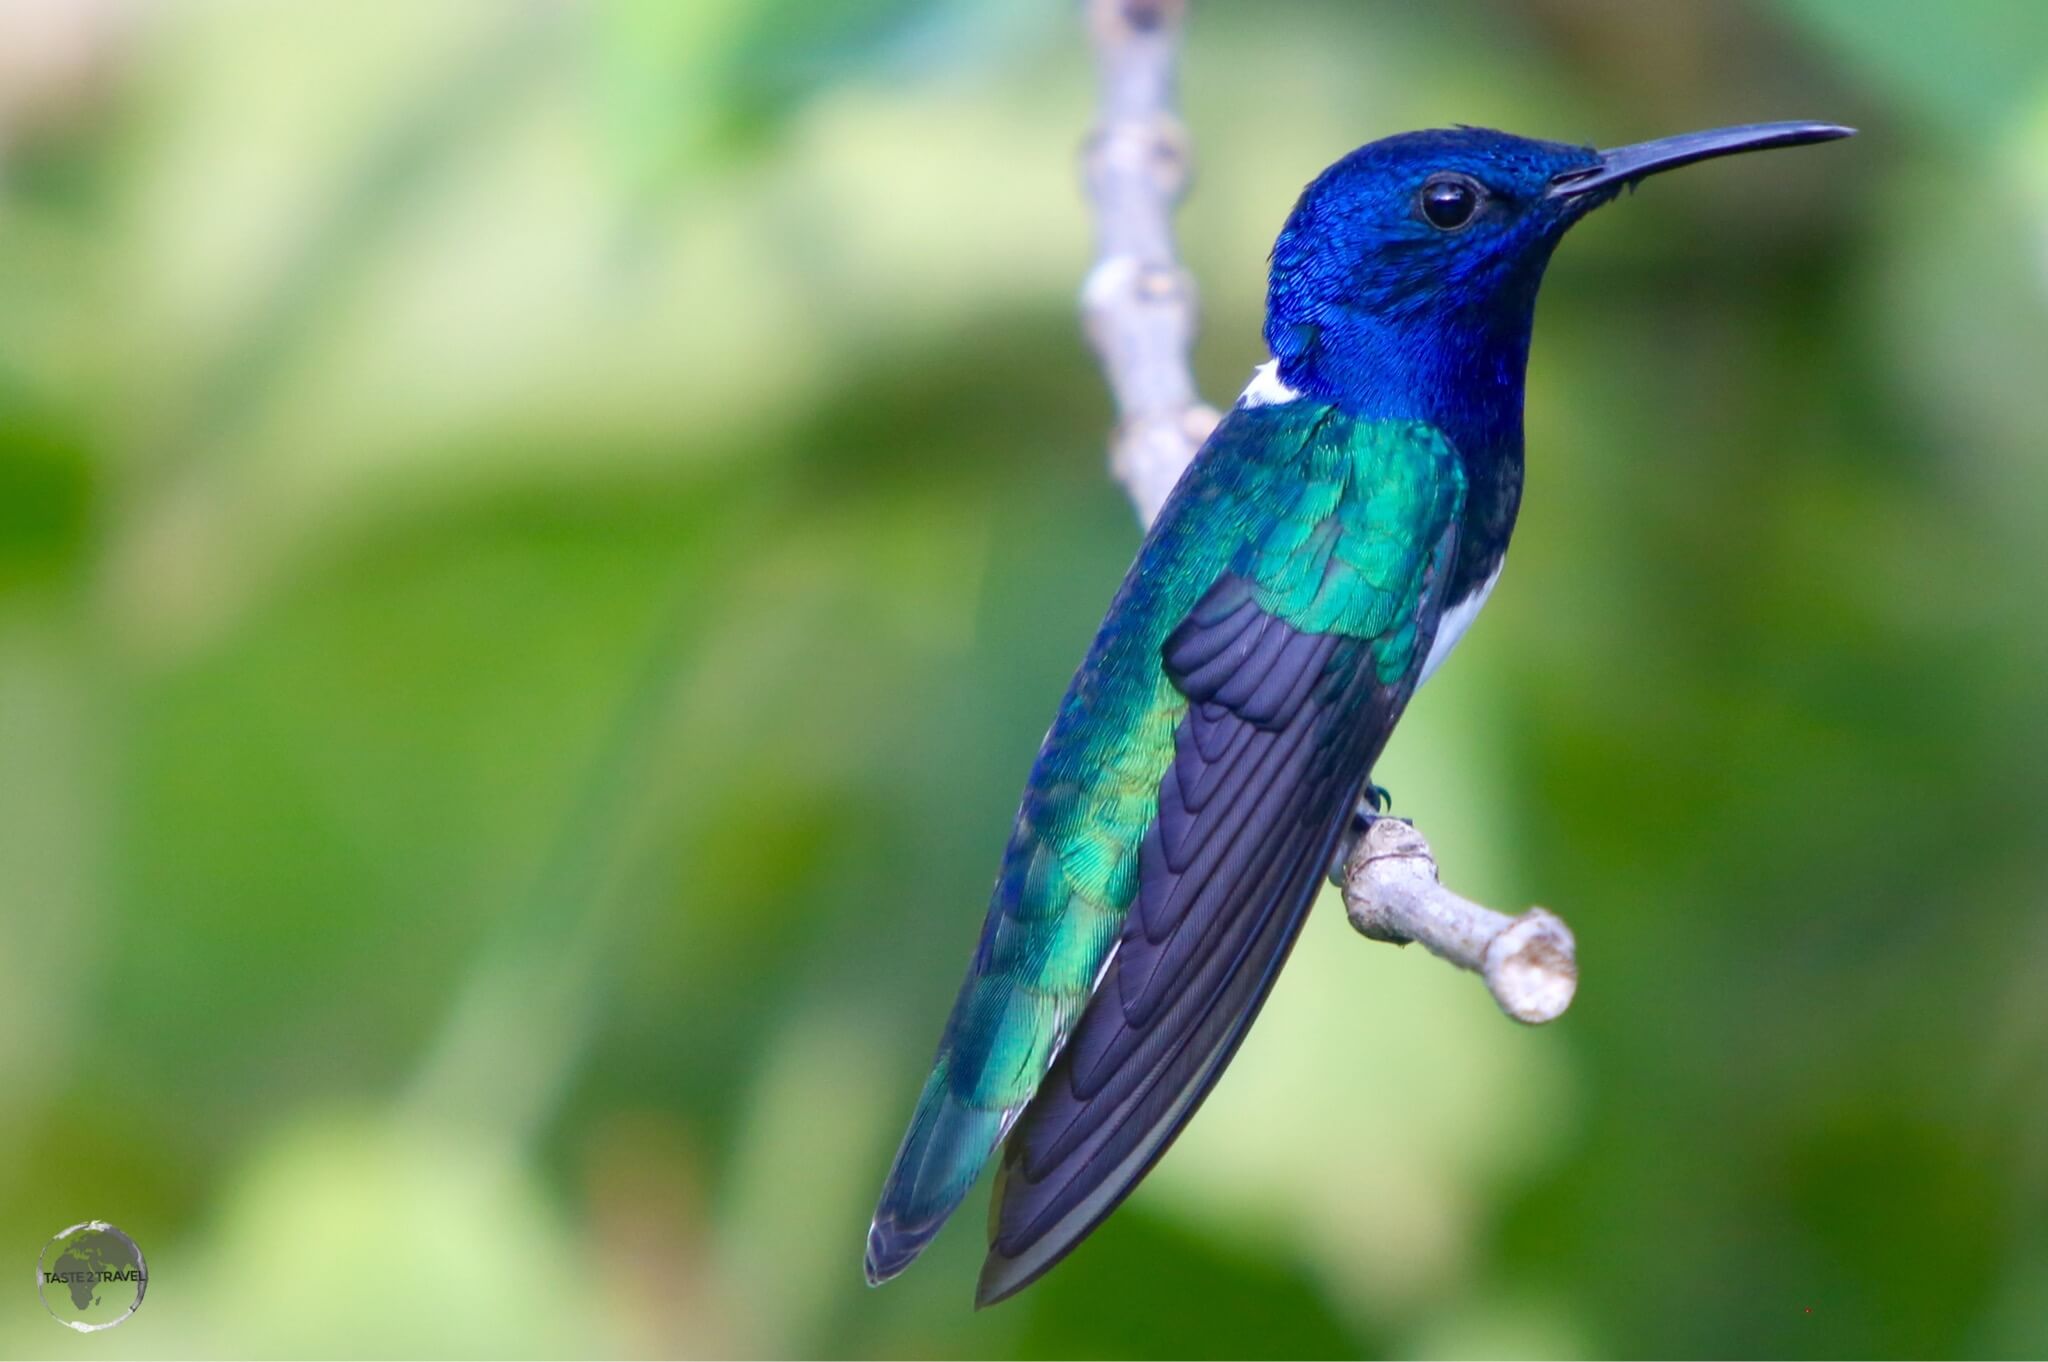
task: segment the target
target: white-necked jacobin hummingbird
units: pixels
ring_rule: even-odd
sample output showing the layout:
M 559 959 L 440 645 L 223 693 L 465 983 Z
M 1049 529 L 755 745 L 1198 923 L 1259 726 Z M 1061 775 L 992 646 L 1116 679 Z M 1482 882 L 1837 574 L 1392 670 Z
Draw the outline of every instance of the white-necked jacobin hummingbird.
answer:
M 1789 121 L 1700 132 L 1604 151 L 1471 128 L 1406 133 L 1366 145 L 1333 164 L 1305 189 L 1273 247 L 1264 335 L 1272 355 L 1200 450 L 1147 534 L 1033 764 L 973 960 L 868 1233 L 866 1272 L 877 1284 L 903 1270 L 935 1234 L 1006 1140 L 978 1303 L 1001 1300 L 1037 1279 L 1104 1219 L 1158 1160 L 1216 1083 L 1262 1005 L 1370 784 L 1371 768 L 1412 694 L 1442 662 L 1481 607 L 1500 570 L 1521 499 L 1524 377 L 1538 287 L 1553 250 L 1571 224 L 1643 177 L 1714 156 L 1842 138 L 1850 128 Z

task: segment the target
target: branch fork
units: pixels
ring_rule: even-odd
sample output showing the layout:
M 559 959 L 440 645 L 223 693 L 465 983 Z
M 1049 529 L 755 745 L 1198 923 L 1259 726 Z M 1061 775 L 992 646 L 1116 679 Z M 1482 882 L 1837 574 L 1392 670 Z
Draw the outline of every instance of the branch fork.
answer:
M 1174 74 L 1187 0 L 1087 0 L 1088 18 L 1097 60 L 1100 120 L 1081 157 L 1097 239 L 1095 257 L 1080 296 L 1086 330 L 1115 400 L 1119 421 L 1111 445 L 1111 469 L 1148 525 L 1220 416 L 1200 399 L 1189 361 L 1197 317 L 1195 281 L 1177 257 L 1171 216 L 1189 178 L 1189 140 L 1175 110 Z M 1461 896 L 1442 886 L 1433 852 L 1421 832 L 1403 820 L 1376 815 L 1356 840 L 1336 875 L 1351 925 L 1367 938 L 1398 944 L 1420 943 L 1434 955 L 1481 976 L 1504 1014 L 1531 1025 L 1554 1020 L 1568 1008 L 1577 985 L 1575 942 L 1564 921 L 1538 907 L 1511 918 Z

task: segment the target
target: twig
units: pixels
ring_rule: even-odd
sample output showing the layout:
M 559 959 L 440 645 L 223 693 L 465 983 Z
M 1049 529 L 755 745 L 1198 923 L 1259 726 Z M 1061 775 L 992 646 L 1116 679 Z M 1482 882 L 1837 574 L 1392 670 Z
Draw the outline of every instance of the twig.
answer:
M 1086 328 L 1115 398 L 1120 422 L 1112 443 L 1112 469 L 1147 524 L 1219 418 L 1200 398 L 1188 360 L 1196 316 L 1194 280 L 1177 259 L 1170 218 L 1189 176 L 1189 140 L 1174 110 L 1174 70 L 1187 0 L 1087 0 L 1096 57 L 1101 118 L 1082 156 L 1098 244 L 1081 296 Z M 1340 878 L 1349 920 L 1365 937 L 1400 944 L 1419 942 L 1438 957 L 1481 975 L 1504 1013 L 1527 1024 L 1551 1021 L 1568 1008 L 1578 982 L 1574 939 L 1562 920 L 1539 908 L 1511 919 L 1443 888 L 1431 849 L 1421 833 L 1401 819 L 1374 818 L 1350 850 Z
M 1174 108 L 1174 72 L 1185 0 L 1089 0 L 1089 18 L 1097 54 L 1101 118 L 1083 154 L 1084 172 L 1095 213 L 1096 255 L 1082 291 L 1083 318 L 1115 398 L 1120 423 L 1112 446 L 1112 469 L 1135 503 L 1140 518 L 1148 524 L 1219 418 L 1217 411 L 1201 402 L 1187 357 L 1197 324 L 1195 282 L 1177 258 L 1170 218 L 1189 175 L 1188 141 Z
M 1378 816 L 1354 846 L 1346 862 L 1341 880 L 1348 919 L 1357 931 L 1369 938 L 1401 945 L 1418 942 L 1440 958 L 1481 975 L 1503 1012 L 1516 1020 L 1533 1024 L 1554 1020 L 1568 1008 L 1578 983 L 1574 937 L 1561 919 L 1538 907 L 1512 918 L 1461 897 L 1441 885 L 1431 849 L 1423 835 L 1405 820 Z

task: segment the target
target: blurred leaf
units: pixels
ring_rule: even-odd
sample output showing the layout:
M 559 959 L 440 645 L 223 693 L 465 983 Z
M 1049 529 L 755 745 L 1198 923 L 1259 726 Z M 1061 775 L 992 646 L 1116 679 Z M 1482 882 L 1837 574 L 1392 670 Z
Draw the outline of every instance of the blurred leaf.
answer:
M 322 1115 L 300 1119 L 266 1140 L 228 1180 L 211 1249 L 179 1264 L 182 1288 L 153 1297 L 145 1319 L 168 1350 L 199 1357 L 229 1351 L 300 1356 L 389 1356 L 416 1351 L 444 1357 L 541 1357 L 611 1350 L 617 1339 L 544 1190 L 502 1150 L 472 1140 L 448 1141 L 431 1130 L 385 1126 L 357 1115 Z M 369 1309 L 362 1289 L 373 1284 L 376 1306 Z
M 14 392 L 0 372 L 0 599 L 27 584 L 70 578 L 78 571 L 97 507 L 99 471 L 95 464 L 96 450 L 80 423 Z
M 1897 92 L 1942 120 L 1965 143 L 1984 144 L 2048 88 L 2048 8 L 2018 0 L 1993 0 L 1972 4 L 1924 5 L 1911 0 L 1778 0 L 1782 8 L 1874 82 L 1881 96 Z
M 385 243 L 395 225 L 445 181 L 449 162 L 474 151 L 474 145 L 526 90 L 559 34 L 548 5 L 507 5 L 469 41 L 452 67 L 433 70 L 430 84 L 400 100 L 388 126 L 368 140 L 359 163 L 346 169 L 316 212 L 311 227 L 197 387 L 189 428 L 171 442 L 174 460 L 210 456 L 291 367 L 361 270 Z

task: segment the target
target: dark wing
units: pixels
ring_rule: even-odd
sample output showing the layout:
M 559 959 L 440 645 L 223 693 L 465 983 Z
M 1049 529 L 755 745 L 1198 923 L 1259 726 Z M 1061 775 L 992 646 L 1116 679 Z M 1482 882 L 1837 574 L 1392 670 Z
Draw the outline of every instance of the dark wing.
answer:
M 1124 1198 L 1166 1149 L 1207 1095 L 1254 1020 L 1313 900 L 1367 775 L 1412 686 L 1412 671 L 1390 684 L 1379 680 L 1370 640 L 1302 631 L 1260 608 L 1245 580 L 1228 576 L 1211 589 L 1161 650 L 1167 673 L 1191 703 L 1177 732 L 1174 761 L 1161 782 L 1159 814 L 1142 844 L 1138 895 L 1086 1013 L 1006 1144 L 991 1243 L 976 1298 L 984 1306 L 1022 1289 L 1059 1260 Z M 1418 604 L 1425 652 L 1436 614 L 1435 590 Z

